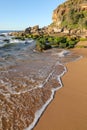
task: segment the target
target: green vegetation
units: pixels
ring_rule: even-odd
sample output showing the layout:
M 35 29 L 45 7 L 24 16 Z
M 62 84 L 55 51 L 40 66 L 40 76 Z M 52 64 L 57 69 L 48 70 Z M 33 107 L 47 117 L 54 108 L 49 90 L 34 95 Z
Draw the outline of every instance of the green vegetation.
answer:
M 31 38 L 29 39 L 33 38 L 31 39 L 36 39 L 40 36 L 36 35 L 28 34 L 24 34 L 22 37 L 22 35 L 14 37 L 13 39 L 24 40 L 27 38 Z
M 55 22 L 50 25 L 52 26 L 56 26 L 57 22 L 57 21 L 61 21 L 60 27 L 70 29 L 81 29 L 79 30 L 83 31 L 83 29 L 87 29 L 87 6 L 86 8 L 87 4 L 87 0 L 68 0 L 56 8 L 56 12 L 55 11 L 54 17 L 56 13 L 57 16 L 56 18 L 56 22 L 54 21 Z M 84 6 L 85 4 L 85 8 Z
M 85 11 L 75 10 L 74 8 L 70 8 L 68 12 L 62 16 L 60 17 L 63 17 L 62 20 L 61 26 L 63 27 L 67 27 L 69 29 L 74 29 L 75 28 L 76 29 L 77 28 L 82 30 L 83 28 L 87 29 L 87 18 L 86 20 L 87 16 L 87 11 Z
M 78 40 L 83 41 L 87 41 L 87 38 L 81 38 Z
M 39 51 L 41 51 L 55 47 L 60 48 L 69 48 L 67 49 L 72 48 L 73 48 L 79 40 L 77 38 L 67 37 L 63 36 L 65 37 L 61 36 L 63 37 L 51 36 L 42 36 L 44 37 L 39 37 L 36 41 L 36 49 Z
M 36 39 L 40 36 L 37 35 L 29 34 L 25 34 L 25 38 L 29 38 Z
M 79 45 L 79 46 L 76 47 L 78 48 L 87 48 L 83 45 Z
M 51 45 L 47 43 L 47 38 L 45 37 L 39 37 L 36 42 L 36 48 L 39 52 L 40 51 L 46 50 L 51 48 Z
M 25 40 L 25 36 L 15 36 L 17 37 L 13 38 L 14 39 Z
M 36 40 L 36 50 L 40 51 L 41 52 L 48 49 L 53 48 L 65 48 L 70 49 L 68 48 L 73 48 L 79 40 L 78 38 L 69 36 L 56 36 L 42 35 L 37 36 L 39 35 L 25 34 L 22 36 L 23 35 L 19 36 L 16 36 L 15 39 L 25 40 L 26 38 L 30 38 L 31 40 L 31 38 L 35 40 Z M 13 46 L 16 44 L 5 44 L 4 48 L 8 48 Z

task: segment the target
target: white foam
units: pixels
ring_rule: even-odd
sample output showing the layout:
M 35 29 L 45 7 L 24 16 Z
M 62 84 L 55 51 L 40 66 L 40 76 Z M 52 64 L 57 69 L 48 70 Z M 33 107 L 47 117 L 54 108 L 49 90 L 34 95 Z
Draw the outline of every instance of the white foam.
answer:
M 6 37 L 8 34 L 9 33 L 2 33 L 0 34 L 2 37 L 2 35 Z
M 35 117 L 33 122 L 31 123 L 29 127 L 24 130 L 32 130 L 32 129 L 38 121 L 40 117 L 46 108 L 52 100 L 53 100 L 55 91 L 59 90 L 63 85 L 62 84 L 61 78 L 67 71 L 66 67 L 65 66 L 59 63 L 59 65 L 62 65 L 64 68 L 63 74 L 62 72 L 60 75 L 58 75 L 57 79 L 60 84 L 60 87 L 56 88 L 54 88 L 51 90 L 52 92 L 51 96 L 47 101 L 42 107 L 42 108 L 35 113 Z M 57 62 L 57 64 L 58 64 L 58 63 Z M 49 76 L 48 75 L 48 77 L 49 77 Z
M 10 42 L 8 43 L 31 43 L 35 40 L 31 39 L 27 39 L 23 40 L 17 39 L 10 39 Z
M 33 39 L 26 39 L 25 41 L 26 43 L 30 43 L 34 41 Z
M 60 57 L 64 57 L 66 55 L 70 54 L 70 51 L 66 50 L 61 51 L 63 52 L 58 53 L 59 58 Z
M 8 43 L 25 43 L 25 41 L 17 39 L 10 39 L 10 42 Z
M 2 47 L 6 44 L 8 43 L 2 43 L 4 44 L 0 44 L 0 47 Z
M 47 82 L 52 75 L 54 71 L 54 69 L 48 76 L 43 84 L 39 85 L 39 89 L 40 88 L 44 87 Z
M 0 80 L 1 84 L 4 84 L 4 81 L 2 80 Z

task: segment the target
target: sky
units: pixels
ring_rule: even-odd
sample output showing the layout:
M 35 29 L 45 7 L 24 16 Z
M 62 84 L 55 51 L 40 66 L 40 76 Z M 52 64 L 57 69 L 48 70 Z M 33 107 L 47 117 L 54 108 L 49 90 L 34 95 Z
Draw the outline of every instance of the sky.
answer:
M 31 27 L 35 25 L 40 25 L 38 26 L 43 27 L 49 25 L 51 22 L 52 24 L 52 15 L 53 11 L 57 6 L 65 1 L 66 0 L 0 0 L 0 30 L 23 30 L 28 27 L 31 26 Z

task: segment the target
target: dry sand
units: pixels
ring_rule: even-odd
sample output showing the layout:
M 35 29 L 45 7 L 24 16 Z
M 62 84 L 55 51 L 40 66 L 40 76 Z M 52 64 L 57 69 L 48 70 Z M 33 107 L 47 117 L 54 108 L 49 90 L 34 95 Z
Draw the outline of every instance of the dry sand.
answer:
M 86 48 L 82 49 L 83 48 L 79 49 L 74 49 L 75 52 L 84 56 L 85 57 L 77 61 L 69 63 L 66 65 L 68 69 L 68 71 L 62 78 L 62 82 L 63 80 L 64 87 L 63 87 L 58 91 L 57 91 L 54 99 L 47 108 L 43 115 L 42 116 L 34 129 L 35 130 L 87 130 L 87 50 Z

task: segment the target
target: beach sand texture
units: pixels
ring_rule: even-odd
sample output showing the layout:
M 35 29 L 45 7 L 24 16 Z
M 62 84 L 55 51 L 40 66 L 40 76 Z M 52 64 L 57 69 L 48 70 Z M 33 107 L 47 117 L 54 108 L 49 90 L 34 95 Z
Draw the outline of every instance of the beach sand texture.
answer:
M 81 55 L 83 55 L 83 58 L 77 61 L 68 63 L 66 66 L 68 70 L 68 71 L 62 78 L 62 80 L 64 87 L 63 87 L 59 90 L 56 92 L 54 100 L 51 103 L 47 108 L 43 115 L 42 116 L 34 129 L 35 130 L 87 130 L 87 50 L 86 48 L 82 48 L 80 49 L 74 49 L 75 52 Z

